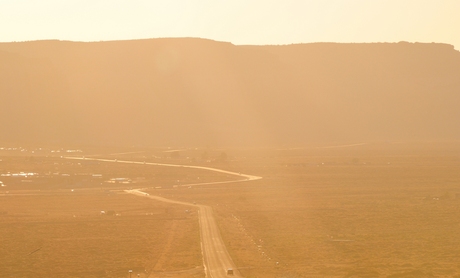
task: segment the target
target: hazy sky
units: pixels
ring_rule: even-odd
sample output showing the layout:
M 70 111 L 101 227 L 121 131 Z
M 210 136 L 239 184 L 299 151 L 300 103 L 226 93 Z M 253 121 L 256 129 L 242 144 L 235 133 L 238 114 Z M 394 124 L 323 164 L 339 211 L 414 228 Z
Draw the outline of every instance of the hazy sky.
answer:
M 442 42 L 455 45 L 456 49 L 460 49 L 460 0 L 161 0 L 0 0 L 0 42 L 48 39 L 54 39 L 80 41 L 91 41 L 170 37 L 199 37 L 231 42 L 235 44 L 279 44 L 321 42 L 394 42 L 400 41 L 419 42 Z

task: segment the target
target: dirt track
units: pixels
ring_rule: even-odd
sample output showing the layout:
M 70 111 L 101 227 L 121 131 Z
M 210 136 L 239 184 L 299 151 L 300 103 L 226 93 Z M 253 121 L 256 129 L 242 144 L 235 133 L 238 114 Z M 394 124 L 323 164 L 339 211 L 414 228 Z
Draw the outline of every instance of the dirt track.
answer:
M 229 254 L 220 234 L 219 230 L 214 218 L 212 208 L 208 206 L 172 200 L 157 196 L 151 195 L 139 189 L 131 189 L 124 192 L 151 199 L 163 202 L 196 207 L 199 209 L 199 216 L 201 241 L 203 256 L 203 261 L 206 277 L 228 277 L 227 270 L 232 269 L 234 273 L 232 277 L 241 277 Z M 230 182 L 241 182 L 261 179 L 261 177 L 243 174 L 214 168 L 198 166 L 180 165 L 142 162 L 134 161 L 125 161 L 110 159 L 103 159 L 76 157 L 64 157 L 68 159 L 91 160 L 109 162 L 135 164 L 141 164 L 157 166 L 175 167 L 179 167 L 206 170 L 237 176 L 243 178 L 239 180 Z M 228 182 L 216 182 L 214 183 L 204 183 L 207 184 L 219 184 Z

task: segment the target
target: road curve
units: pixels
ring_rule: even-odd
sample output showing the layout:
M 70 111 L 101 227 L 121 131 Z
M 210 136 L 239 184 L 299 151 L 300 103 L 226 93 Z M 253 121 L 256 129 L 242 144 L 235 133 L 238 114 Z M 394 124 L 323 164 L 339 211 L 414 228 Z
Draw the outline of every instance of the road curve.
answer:
M 173 200 L 149 194 L 138 189 L 125 190 L 124 192 L 148 198 L 163 202 L 188 206 L 192 206 L 198 208 L 199 214 L 200 233 L 203 256 L 203 261 L 206 277 L 218 278 L 221 277 L 228 277 L 227 270 L 232 268 L 233 272 L 233 277 L 242 277 L 234 264 L 222 239 L 219 229 L 213 216 L 213 212 L 212 207 L 208 206 Z M 205 170 L 228 174 L 243 178 L 236 181 L 230 181 L 209 183 L 200 183 L 203 184 L 218 184 L 234 182 L 241 182 L 261 179 L 262 177 L 244 174 L 208 167 L 184 165 L 167 164 L 132 161 L 124 161 L 113 159 L 102 159 L 78 157 L 62 157 L 66 159 L 93 160 L 97 161 L 123 163 L 173 167 L 180 167 Z M 190 184 L 193 185 L 201 185 L 199 184 Z
M 128 161 L 113 159 L 103 159 L 84 157 L 62 157 L 65 159 L 87 160 L 91 161 L 114 162 L 122 163 L 137 164 L 157 166 L 171 167 L 180 168 L 185 168 L 205 170 L 210 171 L 237 176 L 243 178 L 242 180 L 236 180 L 239 181 L 249 181 L 261 179 L 263 177 L 257 176 L 244 174 L 225 170 L 209 167 L 199 166 L 188 165 L 168 164 L 160 163 L 146 162 L 132 161 Z M 213 184 L 234 182 L 236 181 L 229 181 L 227 182 L 223 182 L 207 183 L 209 184 Z M 198 186 L 200 184 L 193 184 Z M 200 183 L 203 184 L 205 183 Z

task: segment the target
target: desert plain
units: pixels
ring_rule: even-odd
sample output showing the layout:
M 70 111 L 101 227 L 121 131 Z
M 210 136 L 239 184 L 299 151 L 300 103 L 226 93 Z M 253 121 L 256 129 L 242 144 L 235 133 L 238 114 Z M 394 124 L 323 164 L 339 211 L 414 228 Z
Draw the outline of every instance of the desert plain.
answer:
M 244 277 L 460 277 L 460 143 L 400 143 L 392 142 L 325 146 L 296 149 L 147 149 L 131 148 L 105 149 L 83 148 L 77 150 L 27 147 L 1 147 L 0 155 L 0 277 L 131 277 L 205 277 L 197 212 L 194 208 L 161 202 L 128 194 L 123 190 L 141 188 L 149 194 L 184 202 L 206 205 L 212 207 L 222 238 L 240 274 Z M 211 167 L 245 174 L 261 176 L 261 180 L 238 182 L 238 177 L 199 169 L 116 163 L 120 161 L 135 161 Z M 110 158 L 112 162 L 65 159 L 71 157 Z

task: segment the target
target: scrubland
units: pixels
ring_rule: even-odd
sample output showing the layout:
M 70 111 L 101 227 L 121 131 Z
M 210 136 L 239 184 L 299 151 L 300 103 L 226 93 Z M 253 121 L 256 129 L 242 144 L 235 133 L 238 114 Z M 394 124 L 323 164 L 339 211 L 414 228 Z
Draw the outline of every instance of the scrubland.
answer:
M 4 277 L 128 277 L 128 269 L 144 277 L 203 277 L 198 224 L 195 210 L 185 211 L 184 207 L 161 203 L 122 193 L 124 188 L 147 188 L 149 193 L 169 198 L 212 206 L 223 238 L 236 265 L 243 277 L 460 277 L 460 241 L 458 237 L 460 230 L 460 148 L 458 144 L 370 144 L 351 147 L 237 151 L 227 150 L 228 159 L 224 161 L 178 158 L 142 158 L 138 155 L 119 155 L 118 159 L 202 165 L 262 176 L 263 180 L 235 183 L 180 186 L 202 182 L 231 180 L 239 178 L 200 170 L 114 163 L 67 162 L 59 158 L 36 158 L 3 156 L 0 165 L 0 172 L 33 171 L 44 173 L 46 168 L 54 167 L 50 172 L 66 172 L 72 176 L 53 175 L 31 178 L 33 182 L 17 182 L 0 177 L 7 186 L 0 188 L 0 268 Z M 106 183 L 110 178 L 123 177 L 130 179 L 131 183 Z M 103 179 L 82 174 L 102 173 Z

